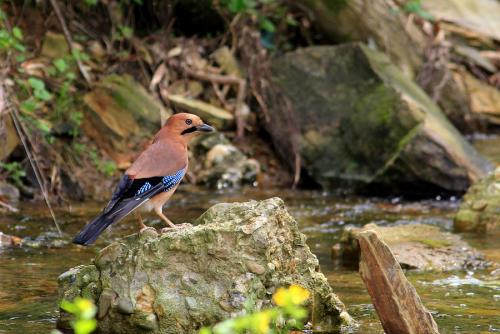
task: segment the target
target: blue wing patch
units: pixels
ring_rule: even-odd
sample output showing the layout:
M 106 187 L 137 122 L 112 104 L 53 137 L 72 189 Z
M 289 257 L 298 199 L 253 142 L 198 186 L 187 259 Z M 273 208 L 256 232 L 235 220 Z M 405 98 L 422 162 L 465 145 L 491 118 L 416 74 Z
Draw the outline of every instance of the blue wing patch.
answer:
M 145 182 L 137 192 L 136 195 L 139 195 L 152 188 L 152 186 L 150 182 Z
M 154 177 L 142 179 L 138 179 L 134 180 L 134 185 L 136 190 L 133 196 L 138 196 L 143 194 L 153 188 L 157 186 L 161 183 L 163 189 L 162 190 L 166 192 L 170 190 L 178 184 L 180 183 L 185 173 L 185 169 L 181 169 L 172 175 L 168 175 L 163 177 Z
M 185 173 L 185 169 L 180 169 L 176 174 L 172 175 L 164 176 L 162 180 L 162 182 L 165 188 L 164 191 L 166 192 L 170 190 L 176 185 L 180 183 Z

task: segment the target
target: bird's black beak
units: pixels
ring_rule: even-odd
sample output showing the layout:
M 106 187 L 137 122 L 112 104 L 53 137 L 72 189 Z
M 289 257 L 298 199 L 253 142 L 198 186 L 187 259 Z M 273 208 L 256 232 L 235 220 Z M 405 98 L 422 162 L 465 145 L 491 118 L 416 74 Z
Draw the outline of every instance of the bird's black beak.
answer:
M 201 124 L 203 125 L 196 126 L 196 131 L 205 132 L 212 132 L 216 130 L 213 127 L 206 124 Z

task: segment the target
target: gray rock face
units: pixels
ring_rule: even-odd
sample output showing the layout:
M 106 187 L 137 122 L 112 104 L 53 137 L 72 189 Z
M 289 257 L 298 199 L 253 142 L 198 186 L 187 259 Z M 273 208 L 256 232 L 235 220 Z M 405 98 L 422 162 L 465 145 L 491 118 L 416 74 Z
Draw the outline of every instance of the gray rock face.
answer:
M 409 79 L 381 53 L 371 49 L 363 44 L 346 44 L 337 46 L 310 47 L 289 53 L 273 62 L 272 68 L 276 83 L 292 103 L 292 117 L 300 133 L 298 143 L 302 159 L 302 166 L 312 178 L 326 188 L 334 188 L 340 185 L 366 187 L 380 184 L 405 191 L 409 188 L 440 189 L 451 191 L 465 191 L 471 183 L 492 169 L 492 165 L 474 149 L 446 119 L 438 107 L 414 82 Z M 293 156 L 291 138 L 279 138 L 280 134 L 270 129 L 271 134 L 285 156 Z M 283 124 L 280 114 L 272 115 L 272 124 Z
M 132 235 L 121 241 L 110 245 L 99 252 L 93 264 L 74 268 L 59 277 L 60 298 L 71 299 L 79 295 L 94 299 L 98 306 L 99 329 L 101 333 L 136 333 L 140 330 L 152 333 L 196 333 L 199 328 L 242 313 L 246 302 L 253 297 L 257 310 L 271 305 L 271 296 L 277 288 L 294 283 L 309 289 L 312 297 L 308 304 L 314 329 L 329 331 L 352 324 L 352 320 L 345 310 L 344 306 L 333 292 L 324 275 L 318 271 L 318 262 L 305 243 L 305 236 L 298 231 L 297 223 L 287 212 L 282 201 L 276 197 L 265 201 L 215 205 L 198 218 L 195 227 L 176 230 L 160 235 L 150 229 L 139 235 Z M 66 319 L 63 313 L 59 325 L 64 326 Z
M 243 185 L 252 185 L 256 182 L 260 167 L 258 162 L 245 156 L 239 149 L 232 145 L 228 139 L 222 133 L 215 133 L 198 137 L 191 146 L 193 151 L 193 158 L 199 163 L 195 164 L 191 164 L 195 169 L 195 173 L 197 177 L 197 183 L 217 189 L 232 188 L 237 188 Z

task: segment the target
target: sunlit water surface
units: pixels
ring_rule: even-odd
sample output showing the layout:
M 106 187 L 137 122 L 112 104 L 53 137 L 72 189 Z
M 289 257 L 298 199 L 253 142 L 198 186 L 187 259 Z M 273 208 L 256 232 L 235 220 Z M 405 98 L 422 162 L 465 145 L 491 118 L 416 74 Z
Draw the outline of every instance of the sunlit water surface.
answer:
M 181 187 L 171 201 L 165 213 L 175 222 L 181 222 L 195 218 L 212 205 L 221 202 L 242 201 L 280 196 L 284 199 L 292 215 L 298 220 L 300 228 L 308 237 L 308 244 L 320 260 L 321 268 L 336 292 L 360 325 L 356 333 L 383 333 L 370 299 L 356 270 L 343 267 L 331 258 L 331 248 L 339 239 L 342 229 L 346 226 L 361 226 L 372 221 L 381 225 L 423 223 L 437 225 L 446 230 L 451 229 L 453 215 L 458 204 L 452 200 L 442 200 L 407 202 L 396 199 L 345 199 L 317 192 L 263 191 L 252 189 L 227 193 L 217 193 Z M 102 236 L 96 246 L 85 248 L 69 244 L 61 248 L 29 248 L 0 250 L 0 333 L 40 334 L 49 332 L 54 326 L 57 314 L 57 276 L 75 265 L 88 263 L 98 250 L 114 239 L 136 231 L 137 223 L 131 219 L 127 219 Z M 489 333 L 500 332 L 500 285 L 487 270 L 478 272 L 428 273 L 407 273 L 428 309 L 433 313 L 442 333 Z M 42 206 L 23 204 L 21 208 L 22 216 L 0 216 L 0 231 L 20 236 L 36 236 L 54 229 L 46 211 Z M 71 236 L 102 208 L 96 203 L 72 204 L 58 211 L 57 215 L 66 234 Z M 499 235 L 477 237 L 463 236 L 476 247 L 484 251 L 490 259 L 500 261 Z M 160 227 L 160 221 L 151 215 L 145 223 Z

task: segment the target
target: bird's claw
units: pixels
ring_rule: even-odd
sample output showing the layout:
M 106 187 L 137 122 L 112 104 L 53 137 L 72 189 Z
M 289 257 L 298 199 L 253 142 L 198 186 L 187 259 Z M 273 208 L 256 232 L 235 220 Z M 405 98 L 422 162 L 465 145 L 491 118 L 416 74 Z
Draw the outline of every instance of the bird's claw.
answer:
M 153 230 L 153 231 L 157 232 L 157 230 L 153 227 L 147 226 L 143 226 L 145 227 L 140 228 L 139 233 L 141 234 L 148 230 L 149 229 Z
M 192 227 L 192 225 L 188 223 L 182 223 L 184 224 L 179 224 L 172 226 L 165 227 L 160 230 L 161 233 L 164 233 L 172 231 L 178 229 L 187 228 Z

